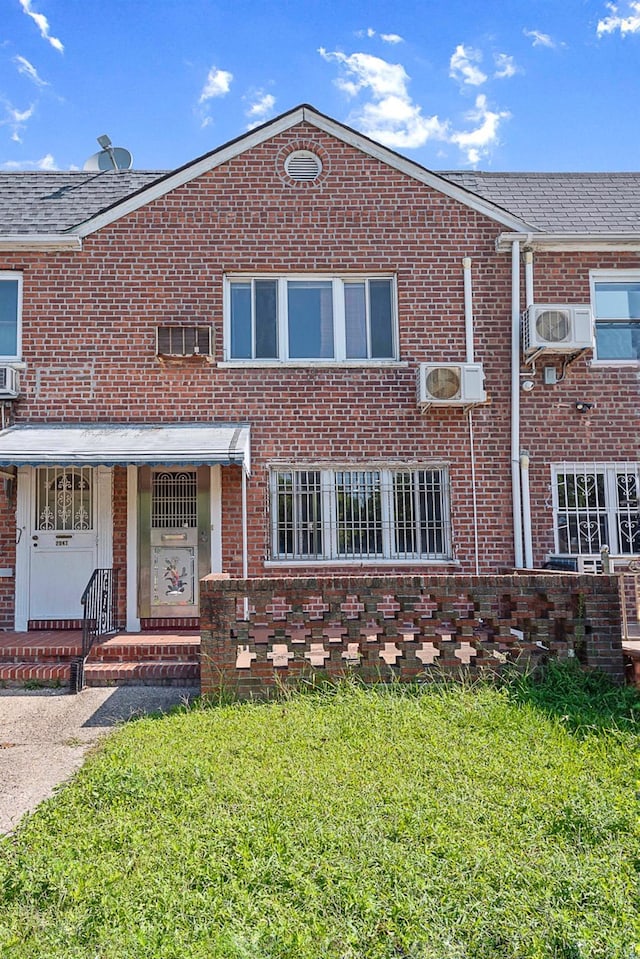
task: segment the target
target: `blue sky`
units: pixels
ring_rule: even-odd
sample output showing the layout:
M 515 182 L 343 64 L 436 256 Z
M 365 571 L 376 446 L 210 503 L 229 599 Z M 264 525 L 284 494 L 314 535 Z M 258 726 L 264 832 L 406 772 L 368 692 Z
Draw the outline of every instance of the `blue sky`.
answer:
M 466 0 L 296 3 L 286 0 L 223 0 L 0 0 L 0 169 L 78 169 L 98 148 L 96 137 L 107 132 L 115 145 L 130 149 L 137 169 L 168 169 L 183 164 L 304 101 L 432 169 L 543 170 L 640 170 L 640 0 L 527 0 L 485 0 L 472 5 Z

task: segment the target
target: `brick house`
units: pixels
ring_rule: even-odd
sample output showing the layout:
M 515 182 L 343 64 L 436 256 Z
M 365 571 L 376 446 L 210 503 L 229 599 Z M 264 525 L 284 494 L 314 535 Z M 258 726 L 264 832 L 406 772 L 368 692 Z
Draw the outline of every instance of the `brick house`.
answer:
M 338 573 L 491 573 L 515 567 L 537 568 L 553 557 L 595 556 L 605 542 L 616 555 L 640 555 L 640 175 L 433 173 L 304 105 L 174 171 L 0 173 L 0 629 L 74 624 L 81 616 L 80 596 L 94 567 L 119 568 L 121 615 L 128 628 L 196 624 L 198 613 L 197 578 L 210 571 L 253 576 Z

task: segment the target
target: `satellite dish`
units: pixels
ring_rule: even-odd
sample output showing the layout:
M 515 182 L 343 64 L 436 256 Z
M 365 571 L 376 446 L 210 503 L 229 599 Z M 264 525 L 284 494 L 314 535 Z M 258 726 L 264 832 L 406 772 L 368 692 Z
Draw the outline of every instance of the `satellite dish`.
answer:
M 97 138 L 99 143 L 103 149 L 89 157 L 85 163 L 83 169 L 90 172 L 102 172 L 112 170 L 127 170 L 131 168 L 133 160 L 131 153 L 127 149 L 120 147 L 113 147 L 110 139 L 107 135 L 103 135 Z

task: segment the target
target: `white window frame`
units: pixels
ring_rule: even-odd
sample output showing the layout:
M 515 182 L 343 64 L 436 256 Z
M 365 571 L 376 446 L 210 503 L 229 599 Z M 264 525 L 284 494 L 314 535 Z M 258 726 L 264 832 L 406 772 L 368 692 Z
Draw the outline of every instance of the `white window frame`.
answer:
M 224 314 L 224 362 L 229 364 L 261 366 L 284 365 L 296 366 L 319 365 L 386 365 L 399 362 L 397 288 L 396 275 L 389 273 L 331 274 L 311 273 L 231 273 L 224 276 L 223 310 Z M 247 283 L 255 280 L 269 280 L 277 282 L 277 326 L 278 358 L 240 358 L 231 356 L 231 287 L 233 283 Z M 371 358 L 350 358 L 346 356 L 346 333 L 344 284 L 349 283 L 361 283 L 369 280 L 388 280 L 391 287 L 392 353 L 391 357 Z M 288 307 L 287 286 L 288 282 L 332 282 L 334 357 L 288 358 Z M 371 330 L 369 321 L 369 286 L 365 285 L 367 304 L 367 353 L 371 350 Z
M 596 306 L 596 283 L 600 282 L 619 283 L 640 283 L 640 270 L 591 270 L 589 275 L 590 281 L 590 293 L 593 322 L 593 339 L 594 343 L 592 364 L 604 366 L 627 366 L 636 367 L 640 364 L 640 360 L 632 358 L 598 358 L 598 318 Z M 599 322 L 607 322 L 606 319 Z M 637 324 L 640 326 L 640 319 Z
M 621 463 L 572 463 L 554 464 L 551 468 L 551 479 L 555 553 L 562 556 L 592 556 L 599 555 L 599 550 L 569 552 L 560 550 L 559 515 L 567 511 L 560 507 L 558 491 L 558 477 L 562 475 L 583 476 L 604 476 L 604 503 L 601 509 L 593 511 L 593 517 L 603 517 L 606 525 L 606 540 L 600 544 L 600 548 L 608 545 L 611 555 L 637 556 L 637 553 L 623 552 L 619 535 L 619 522 L 621 515 L 618 507 L 617 478 L 619 474 L 635 474 L 638 489 L 640 489 L 640 463 L 626 462 Z M 589 516 L 590 510 L 586 507 L 582 512 Z
M 16 325 L 16 344 L 17 352 L 14 354 L 0 354 L 0 362 L 19 362 L 22 357 L 22 314 L 23 292 L 23 274 L 18 271 L 4 271 L 0 270 L 0 282 L 7 280 L 17 281 L 18 285 Z
M 269 564 L 288 566 L 326 564 L 340 565 L 421 564 L 430 563 L 436 565 L 453 563 L 450 494 L 450 475 L 448 466 L 440 462 L 407 466 L 394 463 L 378 464 L 318 465 L 282 464 L 272 465 L 269 472 L 269 497 L 270 535 Z M 441 474 L 440 505 L 442 517 L 438 533 L 442 537 L 443 549 L 439 553 L 394 552 L 394 543 L 397 532 L 394 515 L 393 476 L 400 473 L 410 474 L 414 477 L 421 472 Z M 320 474 L 319 492 L 321 507 L 321 514 L 318 528 L 322 533 L 323 555 L 309 554 L 288 555 L 279 553 L 279 524 L 278 475 L 285 473 L 303 473 L 316 472 Z M 337 475 L 345 473 L 379 474 L 381 538 L 382 548 L 379 553 L 340 553 L 338 534 Z M 416 508 L 412 529 L 418 543 L 421 526 Z M 420 486 L 414 481 L 413 499 L 420 497 Z M 298 537 L 299 529 L 294 529 L 294 540 Z M 360 529 L 367 530 L 363 524 Z

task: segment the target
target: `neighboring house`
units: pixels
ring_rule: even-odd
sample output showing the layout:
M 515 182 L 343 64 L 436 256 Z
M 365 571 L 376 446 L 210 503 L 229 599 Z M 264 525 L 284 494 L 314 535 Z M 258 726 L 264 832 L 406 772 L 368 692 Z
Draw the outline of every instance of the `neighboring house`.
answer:
M 640 554 L 640 174 L 434 174 L 305 105 L 172 172 L 10 172 L 0 175 L 0 555 L 0 628 L 17 629 L 78 621 L 82 591 L 95 566 L 121 569 L 122 613 L 129 628 L 191 624 L 198 614 L 197 577 L 211 570 L 238 576 L 430 571 L 489 574 L 515 567 L 540 567 L 552 556 L 595 555 L 606 542 L 613 554 Z

